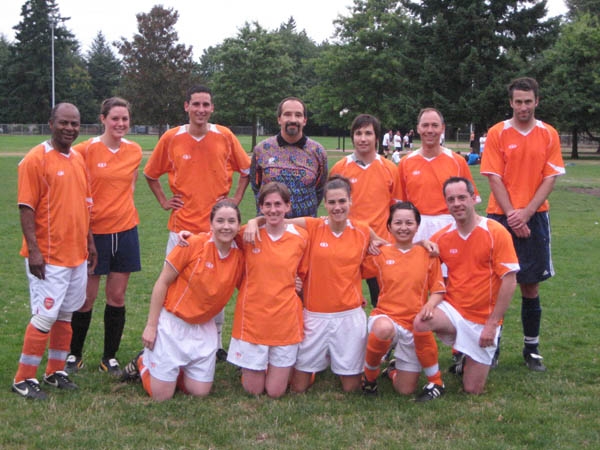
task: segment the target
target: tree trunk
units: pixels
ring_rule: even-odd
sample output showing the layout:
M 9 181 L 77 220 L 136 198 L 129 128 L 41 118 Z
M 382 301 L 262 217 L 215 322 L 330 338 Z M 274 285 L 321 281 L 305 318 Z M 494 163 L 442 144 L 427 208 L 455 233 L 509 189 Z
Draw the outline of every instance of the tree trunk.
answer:
M 578 150 L 578 128 L 573 126 L 572 131 L 572 143 L 571 158 L 574 159 L 579 159 Z

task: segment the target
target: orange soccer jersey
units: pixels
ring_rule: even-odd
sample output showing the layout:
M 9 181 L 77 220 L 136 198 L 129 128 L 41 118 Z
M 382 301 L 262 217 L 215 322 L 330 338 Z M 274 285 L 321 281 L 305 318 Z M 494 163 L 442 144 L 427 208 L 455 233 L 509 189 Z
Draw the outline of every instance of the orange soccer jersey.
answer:
M 385 314 L 408 331 L 412 331 L 414 319 L 425 303 L 431 293 L 445 293 L 445 287 L 441 270 L 439 259 L 430 257 L 428 252 L 422 247 L 417 245 L 405 252 L 392 245 L 380 246 L 381 253 L 375 256 L 369 255 L 363 264 L 363 277 L 377 277 L 379 285 L 381 290 L 376 308 L 372 310 L 371 315 Z
M 363 302 L 361 273 L 360 268 L 362 262 L 366 255 L 369 243 L 369 228 L 365 224 L 348 221 L 346 228 L 341 235 L 337 236 L 329 229 L 328 218 L 305 218 L 310 241 L 309 255 L 309 269 L 306 282 L 304 286 L 304 305 L 308 311 L 323 313 L 330 313 L 350 310 L 361 306 Z
M 169 186 L 173 194 L 180 194 L 184 204 L 182 208 L 172 211 L 168 224 L 169 230 L 175 232 L 187 230 L 197 233 L 210 231 L 210 210 L 218 198 L 228 196 L 232 183 L 231 171 L 236 171 L 246 175 L 249 173 L 250 159 L 235 136 L 227 127 L 211 124 L 209 132 L 199 141 L 187 132 L 187 126 L 176 127 L 168 131 L 162 136 L 147 163 L 143 174 L 150 179 L 159 179 L 163 174 L 168 173 Z
M 135 182 L 137 178 L 137 172 L 142 159 L 142 151 L 140 145 L 122 138 L 119 150 L 113 151 L 103 144 L 98 136 L 78 144 L 73 148 L 81 153 L 85 160 L 90 182 L 92 196 L 94 203 L 91 212 L 91 229 L 94 234 L 105 234 L 116 233 L 131 229 L 139 223 L 139 216 L 134 201 Z
M 545 178 L 563 175 L 565 170 L 561 152 L 560 141 L 557 131 L 548 124 L 538 121 L 533 129 L 528 134 L 523 134 L 512 126 L 510 120 L 499 123 L 490 128 L 486 141 L 480 169 L 481 174 L 488 176 L 500 176 L 507 190 L 513 207 L 518 208 L 526 207 Z M 496 200 L 493 194 L 490 194 L 487 210 L 488 214 L 505 214 Z M 537 211 L 541 212 L 549 210 L 549 204 L 547 198 Z
M 469 168 L 464 158 L 447 148 L 443 148 L 442 153 L 431 159 L 424 157 L 419 150 L 411 153 L 402 158 L 398 166 L 401 189 L 401 198 L 405 201 L 409 201 L 415 205 L 421 214 L 432 215 L 449 214 L 443 193 L 443 184 L 448 178 L 456 176 L 467 178 L 475 185 Z M 475 193 L 479 201 L 479 194 L 476 189 Z
M 287 224 L 285 233 L 275 241 L 270 238 L 265 227 L 260 228 L 260 241 L 256 241 L 255 245 L 244 243 L 245 266 L 244 277 L 238 294 L 234 316 L 232 334 L 234 338 L 255 344 L 274 346 L 281 346 L 299 343 L 303 338 L 302 302 L 295 291 L 295 279 L 297 274 L 303 279 L 307 271 L 307 259 L 308 235 L 306 230 Z
M 52 148 L 48 141 L 35 147 L 23 158 L 18 167 L 18 205 L 28 206 L 35 211 L 35 232 L 39 248 L 46 263 L 64 267 L 74 267 L 83 263 L 87 257 L 87 239 L 89 228 L 89 211 L 91 200 L 84 161 L 80 154 L 72 149 L 67 156 Z M 24 238 L 20 254 L 26 258 L 30 255 Z
M 359 165 L 353 155 L 349 155 L 336 163 L 331 170 L 330 174 L 340 174 L 349 179 L 352 184 L 352 200 L 353 206 L 350 213 L 351 219 L 367 223 L 382 238 L 390 239 L 386 224 L 389 213 L 389 207 L 401 199 L 401 192 L 397 169 L 394 163 L 378 155 L 372 163 L 366 166 Z
M 234 243 L 228 255 L 221 258 L 209 232 L 189 237 L 189 247 L 176 246 L 167 257 L 167 262 L 178 272 L 178 276 L 173 284 L 169 286 L 164 304 L 165 309 L 190 324 L 199 324 L 207 322 L 220 312 L 232 296 L 235 287 L 240 283 L 243 270 L 243 252 Z
M 441 261 L 447 265 L 448 269 L 447 291 L 445 299 L 456 308 L 463 317 L 475 323 L 484 324 L 494 309 L 502 277 L 508 273 L 518 271 L 519 267 L 518 261 L 509 232 L 499 223 L 491 219 L 481 218 L 480 222 L 468 236 L 461 236 L 457 229 L 455 224 L 448 225 L 432 236 L 431 240 L 439 245 Z

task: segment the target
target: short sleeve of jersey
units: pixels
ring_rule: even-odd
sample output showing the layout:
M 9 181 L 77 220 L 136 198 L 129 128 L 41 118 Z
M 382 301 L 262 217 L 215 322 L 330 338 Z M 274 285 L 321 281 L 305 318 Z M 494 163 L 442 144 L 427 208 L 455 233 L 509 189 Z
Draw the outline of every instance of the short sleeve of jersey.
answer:
M 171 162 L 169 156 L 169 146 L 171 141 L 181 127 L 177 127 L 167 131 L 167 132 L 160 138 L 149 159 L 144 169 L 144 175 L 151 179 L 159 179 L 160 176 L 168 172 L 171 166 Z

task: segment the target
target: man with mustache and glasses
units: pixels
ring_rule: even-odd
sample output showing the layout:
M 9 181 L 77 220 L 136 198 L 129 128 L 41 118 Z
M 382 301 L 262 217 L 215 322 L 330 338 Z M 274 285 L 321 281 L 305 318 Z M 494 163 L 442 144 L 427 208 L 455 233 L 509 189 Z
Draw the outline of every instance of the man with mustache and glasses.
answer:
M 275 181 L 285 184 L 291 192 L 291 211 L 286 215 L 289 217 L 316 216 L 318 207 L 322 199 L 328 171 L 327 154 L 323 146 L 304 135 L 303 130 L 307 122 L 307 113 L 306 106 L 303 101 L 295 97 L 287 97 L 280 102 L 277 109 L 278 122 L 280 126 L 280 133 L 261 142 L 254 148 L 250 170 L 250 183 L 256 198 L 263 184 Z

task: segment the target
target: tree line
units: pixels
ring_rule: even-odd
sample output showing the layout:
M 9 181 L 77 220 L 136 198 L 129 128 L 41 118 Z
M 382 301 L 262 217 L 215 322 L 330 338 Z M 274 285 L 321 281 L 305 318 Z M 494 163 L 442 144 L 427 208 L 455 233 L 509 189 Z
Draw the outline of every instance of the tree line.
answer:
M 547 18 L 547 1 L 520 0 L 355 0 L 347 15 L 336 18 L 334 40 L 317 43 L 296 27 L 293 16 L 272 31 L 255 22 L 243 24 L 235 37 L 225 39 L 221 44 L 207 48 L 198 60 L 193 59 L 191 47 L 181 43 L 174 27 L 179 17 L 178 11 L 158 5 L 137 14 L 137 31 L 132 38 L 109 43 L 100 31 L 85 55 L 68 27 L 68 18 L 61 17 L 57 0 L 27 0 L 22 7 L 14 43 L 0 35 L 0 123 L 46 123 L 51 106 L 51 63 L 49 51 L 54 34 L 56 101 L 71 101 L 80 108 L 83 123 L 96 123 L 101 100 L 119 94 L 132 102 L 135 123 L 158 125 L 162 129 L 186 120 L 182 107 L 185 89 L 192 83 L 205 83 L 213 89 L 216 108 L 214 119 L 223 124 L 252 126 L 256 137 L 258 124 L 272 128 L 276 123 L 275 106 L 284 97 L 292 95 L 306 100 L 310 113 L 308 133 L 333 134 L 347 129 L 352 116 L 364 111 L 378 116 L 386 128 L 410 130 L 422 106 L 435 106 L 444 113 L 449 135 L 456 131 L 484 133 L 490 125 L 510 115 L 505 86 L 516 76 L 533 76 L 541 83 L 540 117 L 573 136 L 573 157 L 577 157 L 577 135 L 585 134 L 593 140 L 600 125 L 600 0 L 567 0 L 568 14 L 564 17 Z

